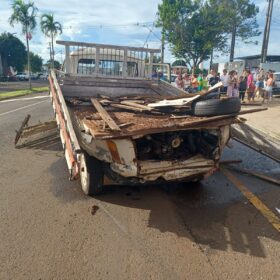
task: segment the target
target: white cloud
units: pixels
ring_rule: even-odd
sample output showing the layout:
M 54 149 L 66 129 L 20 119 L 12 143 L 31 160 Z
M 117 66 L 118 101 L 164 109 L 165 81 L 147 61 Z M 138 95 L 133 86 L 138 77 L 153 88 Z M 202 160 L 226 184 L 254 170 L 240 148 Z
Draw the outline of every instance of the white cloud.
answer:
M 62 23 L 63 27 L 63 34 L 56 39 L 118 44 L 125 45 L 142 46 L 146 40 L 150 31 L 146 27 L 138 26 L 134 23 L 153 22 L 156 18 L 157 7 L 161 0 L 124 0 L 120 1 L 110 0 L 69 0 L 65 1 L 53 0 L 34 0 L 35 4 L 39 10 L 38 17 L 42 14 L 51 12 L 55 14 L 55 19 Z M 21 29 L 18 24 L 13 28 L 9 25 L 8 20 L 11 13 L 11 0 L 0 0 L 0 33 L 6 31 L 13 33 L 17 31 L 17 36 L 24 41 L 24 36 L 21 35 Z M 274 54 L 279 54 L 279 30 L 280 23 L 278 19 L 280 15 L 280 5 L 277 0 L 275 4 L 270 38 L 269 53 Z M 41 55 L 44 59 L 48 59 L 49 55 L 48 45 L 49 39 L 45 37 L 37 26 L 31 41 L 31 50 Z M 262 36 L 259 39 L 260 45 L 245 45 L 241 43 L 237 43 L 236 50 L 236 56 L 240 56 L 260 53 L 261 48 Z M 266 13 L 267 1 L 261 0 L 254 0 L 260 9 L 258 20 L 261 29 L 263 29 Z M 149 47 L 160 48 L 160 42 L 157 37 L 161 37 L 159 29 L 153 28 L 153 30 L 157 36 L 151 34 L 148 41 Z M 166 60 L 170 61 L 174 60 L 167 46 L 166 51 Z M 229 59 L 225 56 L 216 59 L 220 61 Z M 62 49 L 62 46 L 56 46 L 56 49 Z

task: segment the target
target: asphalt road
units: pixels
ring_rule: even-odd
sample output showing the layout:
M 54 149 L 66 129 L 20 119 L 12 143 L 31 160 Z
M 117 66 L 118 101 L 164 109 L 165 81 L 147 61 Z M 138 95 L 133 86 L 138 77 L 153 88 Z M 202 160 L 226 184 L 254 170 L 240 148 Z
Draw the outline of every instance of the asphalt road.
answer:
M 280 279 L 280 232 L 273 226 L 269 217 L 274 216 L 279 219 L 280 215 L 275 208 L 280 208 L 280 187 L 268 183 L 255 178 L 232 172 L 234 183 L 220 171 L 200 184 L 186 184 L 170 186 L 146 186 L 136 188 L 127 186 L 108 186 L 104 195 L 94 198 L 84 197 L 78 182 L 70 182 L 60 143 L 56 142 L 31 148 L 14 149 L 13 142 L 15 131 L 27 114 L 31 114 L 31 124 L 51 119 L 53 115 L 49 99 L 20 99 L 15 101 L 0 102 L 0 152 L 1 156 L 0 179 L 0 279 L 168 279 Z M 225 150 L 224 159 L 243 159 L 241 166 L 264 172 L 275 177 L 279 176 L 279 165 L 259 154 L 237 143 L 233 143 L 233 148 Z M 251 202 L 241 192 L 242 187 L 246 190 Z M 92 206 L 98 206 L 96 213 L 92 215 Z M 264 205 L 269 208 L 265 211 Z

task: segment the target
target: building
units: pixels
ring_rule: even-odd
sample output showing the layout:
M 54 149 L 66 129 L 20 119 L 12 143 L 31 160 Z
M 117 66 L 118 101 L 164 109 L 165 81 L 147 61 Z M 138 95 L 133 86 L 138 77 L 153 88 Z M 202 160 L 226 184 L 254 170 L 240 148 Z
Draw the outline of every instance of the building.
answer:
M 247 56 L 235 58 L 235 61 L 239 60 L 244 61 L 244 66 L 246 69 L 250 69 L 252 70 L 257 68 L 260 67 L 267 71 L 271 69 L 271 70 L 279 72 L 280 70 L 280 55 L 268 55 L 267 58 L 267 62 L 265 63 L 261 63 L 261 55 L 250 55 L 252 56 Z
M 229 71 L 234 70 L 239 74 L 237 75 L 241 75 L 245 69 L 249 69 L 253 72 L 255 72 L 258 67 L 262 68 L 266 71 L 271 70 L 275 72 L 280 72 L 280 55 L 268 55 L 267 58 L 267 62 L 265 63 L 261 63 L 261 55 L 251 55 L 253 56 L 249 56 L 239 57 L 235 58 L 233 62 L 219 63 L 217 63 L 213 64 L 212 68 L 216 70 L 218 73 L 222 73 L 223 69 L 227 69 Z

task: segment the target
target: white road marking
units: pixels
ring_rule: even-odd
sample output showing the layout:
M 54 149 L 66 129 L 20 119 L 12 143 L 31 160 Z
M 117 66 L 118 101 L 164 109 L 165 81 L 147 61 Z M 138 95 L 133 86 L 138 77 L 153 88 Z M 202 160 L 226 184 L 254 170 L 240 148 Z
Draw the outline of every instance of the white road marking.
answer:
M 27 100 L 38 99 L 49 98 L 49 96 L 38 96 L 34 97 L 24 98 L 11 99 L 0 101 L 0 105 L 2 103 L 11 102 L 18 101 Z
M 115 224 L 123 233 L 127 235 L 128 233 L 128 231 L 124 225 L 119 221 L 107 210 L 103 204 L 99 201 L 97 204 L 104 212 Z
M 6 112 L 0 114 L 0 118 L 2 116 L 4 116 L 11 113 L 25 109 L 29 107 L 31 107 L 47 101 L 48 100 L 44 100 L 39 102 L 38 102 L 28 105 L 22 107 Z

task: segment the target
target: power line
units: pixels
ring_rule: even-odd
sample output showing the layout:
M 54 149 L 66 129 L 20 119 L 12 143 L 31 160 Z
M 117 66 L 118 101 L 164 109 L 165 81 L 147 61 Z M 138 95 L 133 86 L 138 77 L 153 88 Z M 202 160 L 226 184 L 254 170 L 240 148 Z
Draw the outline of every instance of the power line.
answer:
M 134 26 L 153 26 L 154 24 L 154 22 L 137 22 L 133 23 L 130 23 L 117 25 L 113 24 L 109 25 L 99 25 L 85 26 L 85 28 L 90 29 L 103 29 L 120 28 L 128 28 Z M 74 27 L 72 26 L 64 26 L 63 29 L 71 29 Z

